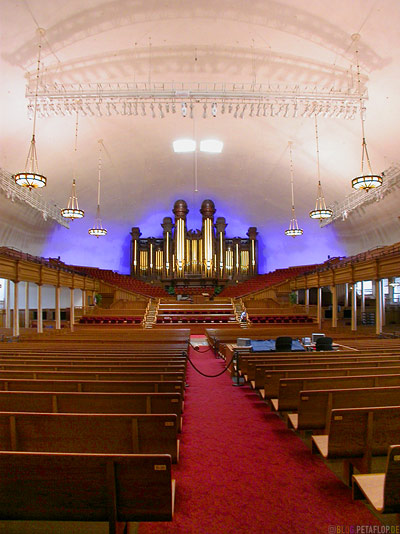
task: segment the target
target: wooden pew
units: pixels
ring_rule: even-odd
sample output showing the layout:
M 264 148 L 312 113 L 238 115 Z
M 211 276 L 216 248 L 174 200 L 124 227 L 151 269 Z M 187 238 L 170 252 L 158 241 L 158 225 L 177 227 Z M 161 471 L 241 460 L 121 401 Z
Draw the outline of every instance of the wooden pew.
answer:
M 400 369 L 398 374 L 393 374 L 383 375 L 379 374 L 373 375 L 347 376 L 331 376 L 291 378 L 286 378 L 279 380 L 279 387 L 278 398 L 269 400 L 273 409 L 286 412 L 291 411 L 298 411 L 300 404 L 300 395 L 302 391 L 315 390 L 349 389 L 360 388 L 369 388 L 395 386 L 400 386 Z
M 0 364 L 0 371 L 14 370 L 17 371 L 21 370 L 25 371 L 67 371 L 71 370 L 76 371 L 105 372 L 125 372 L 180 372 L 184 373 L 186 368 L 185 364 L 172 365 L 154 364 L 128 364 L 114 365 L 116 364 L 105 365 L 93 363 L 89 363 L 81 364 L 77 362 L 76 364 L 63 365 L 62 363 L 58 364 L 23 364 Z
M 83 413 L 90 414 L 94 413 L 113 414 L 175 414 L 178 419 L 178 428 L 181 429 L 181 420 L 183 404 L 181 393 L 97 393 L 53 392 L 20 392 L 0 391 L 0 411 L 11 412 L 69 413 Z
M 378 513 L 386 514 L 387 513 L 400 513 L 400 445 L 391 445 L 388 450 L 386 469 L 384 473 L 365 474 L 352 475 L 352 488 L 353 500 L 367 500 Z
M 73 370 L 67 371 L 0 371 L 0 379 L 30 379 L 34 380 L 38 379 L 49 380 L 47 379 L 62 380 L 97 380 L 102 381 L 106 380 L 119 381 L 157 381 L 184 380 L 185 373 L 181 372 L 98 372 L 88 371 L 86 372 Z
M 184 396 L 184 381 L 98 381 L 94 380 L 90 381 L 66 380 L 36 380 L 0 379 L 0 391 L 46 391 L 57 392 L 104 392 L 127 393 L 170 393 L 177 392 Z
M 266 399 L 278 398 L 279 392 L 280 379 L 292 378 L 323 377 L 346 376 L 364 376 L 380 374 L 381 375 L 400 374 L 400 365 L 384 367 L 357 367 L 357 363 L 352 366 L 330 369 L 325 368 L 319 369 L 282 370 L 273 370 L 265 372 L 264 387 L 260 392 L 261 396 Z
M 171 457 L 167 455 L 132 455 L 8 452 L 0 451 L 0 511 L 1 523 L 7 528 L 7 521 L 20 521 L 18 531 L 22 534 L 34 532 L 34 521 L 108 521 L 110 534 L 122 534 L 125 522 L 148 521 L 171 521 L 173 517 L 175 484 L 171 476 Z
M 179 458 L 178 422 L 175 414 L 132 414 L 126 415 L 104 414 L 69 414 L 0 412 L 0 450 L 7 451 L 36 452 L 100 453 L 105 454 L 169 454 L 175 464 Z
M 255 367 L 255 379 L 250 384 L 256 389 L 261 389 L 265 382 L 265 375 L 273 371 L 298 370 L 307 370 L 311 371 L 314 369 L 334 369 L 354 367 L 363 368 L 382 368 L 394 366 L 400 366 L 400 360 L 384 360 L 380 358 L 364 361 L 360 361 L 356 359 L 349 358 L 325 361 L 323 360 L 318 362 L 307 364 L 297 363 L 283 364 L 277 363 L 258 366 Z
M 400 381 L 398 386 L 361 388 L 347 389 L 316 390 L 302 391 L 299 397 L 299 406 L 297 414 L 288 414 L 288 420 L 293 428 L 297 430 L 320 430 L 328 427 L 330 414 L 331 409 L 362 407 L 387 406 L 400 405 Z
M 316 353 L 305 353 L 293 355 L 293 353 L 281 353 L 281 355 L 273 353 L 268 356 L 252 356 L 239 354 L 239 370 L 241 375 L 245 377 L 246 381 L 255 380 L 255 368 L 261 367 L 273 364 L 310 364 L 319 362 L 324 363 L 334 362 L 339 360 L 346 361 L 364 361 L 389 360 L 400 361 L 400 351 L 395 351 L 383 354 L 379 352 L 353 352 L 338 351 L 329 353 L 320 352 Z
M 368 473 L 371 469 L 371 461 L 373 456 L 382 456 L 387 454 L 388 447 L 397 441 L 400 431 L 400 405 L 385 407 L 348 408 L 331 410 L 328 426 L 324 435 L 312 435 L 312 453 L 319 453 L 326 459 L 339 458 L 344 460 L 344 476 L 350 485 L 353 467 L 357 468 L 360 473 Z

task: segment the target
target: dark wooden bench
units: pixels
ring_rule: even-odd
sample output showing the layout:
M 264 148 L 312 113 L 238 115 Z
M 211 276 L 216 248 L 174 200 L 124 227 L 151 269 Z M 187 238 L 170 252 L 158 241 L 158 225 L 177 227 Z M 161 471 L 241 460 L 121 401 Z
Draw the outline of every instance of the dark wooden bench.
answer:
M 54 392 L 22 392 L 0 391 L 0 411 L 11 412 L 69 413 L 83 413 L 90 414 L 94 413 L 113 414 L 175 414 L 178 419 L 178 428 L 181 429 L 182 404 L 183 404 L 181 393 L 98 393 Z
M 312 436 L 312 452 L 321 454 L 326 459 L 339 458 L 344 460 L 344 476 L 350 485 L 353 467 L 357 468 L 360 473 L 369 473 L 371 469 L 371 461 L 373 456 L 383 456 L 387 454 L 388 447 L 397 441 L 400 433 L 400 406 L 335 409 L 331 410 L 326 434 Z
M 0 379 L 30 379 L 34 380 L 38 379 L 49 380 L 47 379 L 60 380 L 97 380 L 102 381 L 106 380 L 119 381 L 164 381 L 177 380 L 182 381 L 185 377 L 185 373 L 181 372 L 117 372 L 105 372 L 83 371 L 69 370 L 71 371 L 20 371 L 16 370 L 12 371 L 0 371 Z
M 330 369 L 311 369 L 289 370 L 272 370 L 265 373 L 264 384 L 264 388 L 260 392 L 261 396 L 266 399 L 278 398 L 279 393 L 280 379 L 295 378 L 300 378 L 348 376 L 387 375 L 400 374 L 400 366 L 376 367 L 357 367 L 355 363 L 354 366 Z
M 122 534 L 125 522 L 150 521 L 171 521 L 173 517 L 175 484 L 171 476 L 171 457 L 167 455 L 133 455 L 6 452 L 0 451 L 0 511 L 1 523 L 7 528 L 7 521 L 18 521 L 20 534 L 34 532 L 34 521 L 93 521 L 108 522 L 110 534 Z
M 82 392 L 104 392 L 127 393 L 169 393 L 177 392 L 184 395 L 184 381 L 98 381 L 94 380 L 90 381 L 66 380 L 40 380 L 0 379 L 0 391 L 21 391 Z
M 380 375 L 340 376 L 324 377 L 288 378 L 279 380 L 279 390 L 277 399 L 269 399 L 272 409 L 283 412 L 294 411 L 298 411 L 300 407 L 301 392 L 311 390 L 351 389 L 358 388 L 369 388 L 393 386 L 400 386 L 400 369 L 398 374 Z M 307 408 L 306 406 L 301 406 Z
M 344 389 L 318 390 L 301 391 L 299 398 L 299 406 L 297 414 L 288 414 L 288 420 L 293 428 L 297 430 L 320 430 L 328 427 L 330 414 L 331 409 L 363 407 L 386 406 L 400 405 L 400 380 L 398 386 Z
M 0 364 L 0 372 L 9 370 L 38 371 L 66 371 L 73 370 L 77 371 L 104 372 L 124 372 L 122 371 L 131 372 L 185 372 L 186 366 L 185 364 L 140 364 L 122 364 L 118 365 L 114 364 L 107 365 L 92 363 L 93 364 L 87 363 L 83 364 L 77 362 L 73 364 L 65 365 L 61 364 L 63 363 L 50 365 L 45 363 L 35 364 Z
M 333 369 L 355 367 L 362 369 L 363 368 L 381 368 L 393 366 L 400 366 L 400 360 L 386 360 L 379 358 L 365 361 L 350 358 L 336 359 L 328 361 L 323 360 L 315 363 L 300 363 L 280 364 L 280 363 L 256 366 L 255 369 L 255 379 L 250 384 L 256 389 L 261 389 L 265 382 L 265 375 L 270 372 L 275 370 L 279 371 L 292 370 L 308 370 L 312 371 L 314 369 Z
M 388 450 L 386 469 L 384 473 L 360 474 L 352 476 L 352 484 L 353 500 L 367 500 L 378 513 L 386 514 L 387 513 L 400 513 L 400 445 L 391 445 Z
M 130 414 L 126 415 L 104 414 L 71 414 L 0 412 L 0 451 L 93 453 L 112 454 L 169 454 L 173 462 L 177 462 L 179 458 L 178 424 L 176 414 Z

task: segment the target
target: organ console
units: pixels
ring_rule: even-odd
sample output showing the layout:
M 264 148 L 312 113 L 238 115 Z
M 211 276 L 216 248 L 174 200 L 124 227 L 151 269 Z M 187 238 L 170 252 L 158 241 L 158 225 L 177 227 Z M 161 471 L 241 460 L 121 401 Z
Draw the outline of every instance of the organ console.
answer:
M 230 280 L 244 280 L 258 273 L 258 262 L 257 231 L 256 227 L 249 227 L 246 237 L 227 238 L 226 233 L 227 224 L 224 217 L 218 217 L 214 223 L 214 216 L 216 212 L 214 202 L 209 199 L 204 200 L 201 205 L 200 212 L 202 216 L 202 230 L 188 230 L 187 225 L 187 216 L 189 212 L 186 202 L 181 199 L 176 201 L 173 208 L 174 222 L 171 217 L 164 217 L 161 226 L 163 230 L 162 238 L 141 238 L 141 233 L 139 227 L 133 227 L 131 231 L 131 275 L 147 281 L 158 280 L 166 283 L 181 280 L 207 280 L 213 284 Z

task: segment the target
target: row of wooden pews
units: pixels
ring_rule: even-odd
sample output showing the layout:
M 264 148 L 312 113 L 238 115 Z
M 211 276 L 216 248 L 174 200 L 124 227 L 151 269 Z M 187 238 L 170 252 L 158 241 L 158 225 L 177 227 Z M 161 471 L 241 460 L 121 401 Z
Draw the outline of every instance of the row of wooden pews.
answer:
M 311 434 L 312 452 L 320 454 L 325 460 L 341 460 L 344 480 L 353 485 L 353 495 L 355 499 L 368 499 L 379 513 L 400 512 L 400 483 L 398 477 L 400 470 L 400 369 L 400 347 L 397 341 L 371 339 L 371 343 L 366 339 L 356 341 L 353 348 L 351 339 L 347 339 L 339 351 L 272 353 L 252 353 L 248 347 L 240 348 L 236 370 L 251 387 L 259 391 L 260 396 L 269 404 L 272 410 L 281 415 L 288 425 L 303 438 Z M 375 460 L 387 458 L 386 475 L 373 473 Z M 233 352 L 220 345 L 220 352 L 227 360 Z
M 32 532 L 43 521 L 85 521 L 108 522 L 109 533 L 128 532 L 134 521 L 169 521 L 173 518 L 175 486 L 172 476 L 172 464 L 179 461 L 179 435 L 182 425 L 186 363 L 189 335 L 177 330 L 176 339 L 170 331 L 164 345 L 160 337 L 150 333 L 146 343 L 142 332 L 119 340 L 115 333 L 98 342 L 90 336 L 86 344 L 82 333 L 75 337 L 0 344 L 0 527 L 6 530 L 17 521 L 19 532 Z

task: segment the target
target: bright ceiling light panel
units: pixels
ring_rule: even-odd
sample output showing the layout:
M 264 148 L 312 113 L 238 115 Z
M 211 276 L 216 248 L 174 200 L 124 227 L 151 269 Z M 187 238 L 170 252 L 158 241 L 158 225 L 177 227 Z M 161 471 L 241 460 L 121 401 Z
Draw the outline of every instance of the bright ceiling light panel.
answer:
M 196 147 L 196 143 L 194 140 L 190 139 L 178 139 L 173 142 L 173 146 L 174 152 L 179 153 L 191 152 L 195 151 Z
M 215 139 L 205 139 L 207 140 L 202 140 L 200 143 L 200 151 L 204 152 L 213 153 L 221 153 L 223 148 L 223 142 Z

